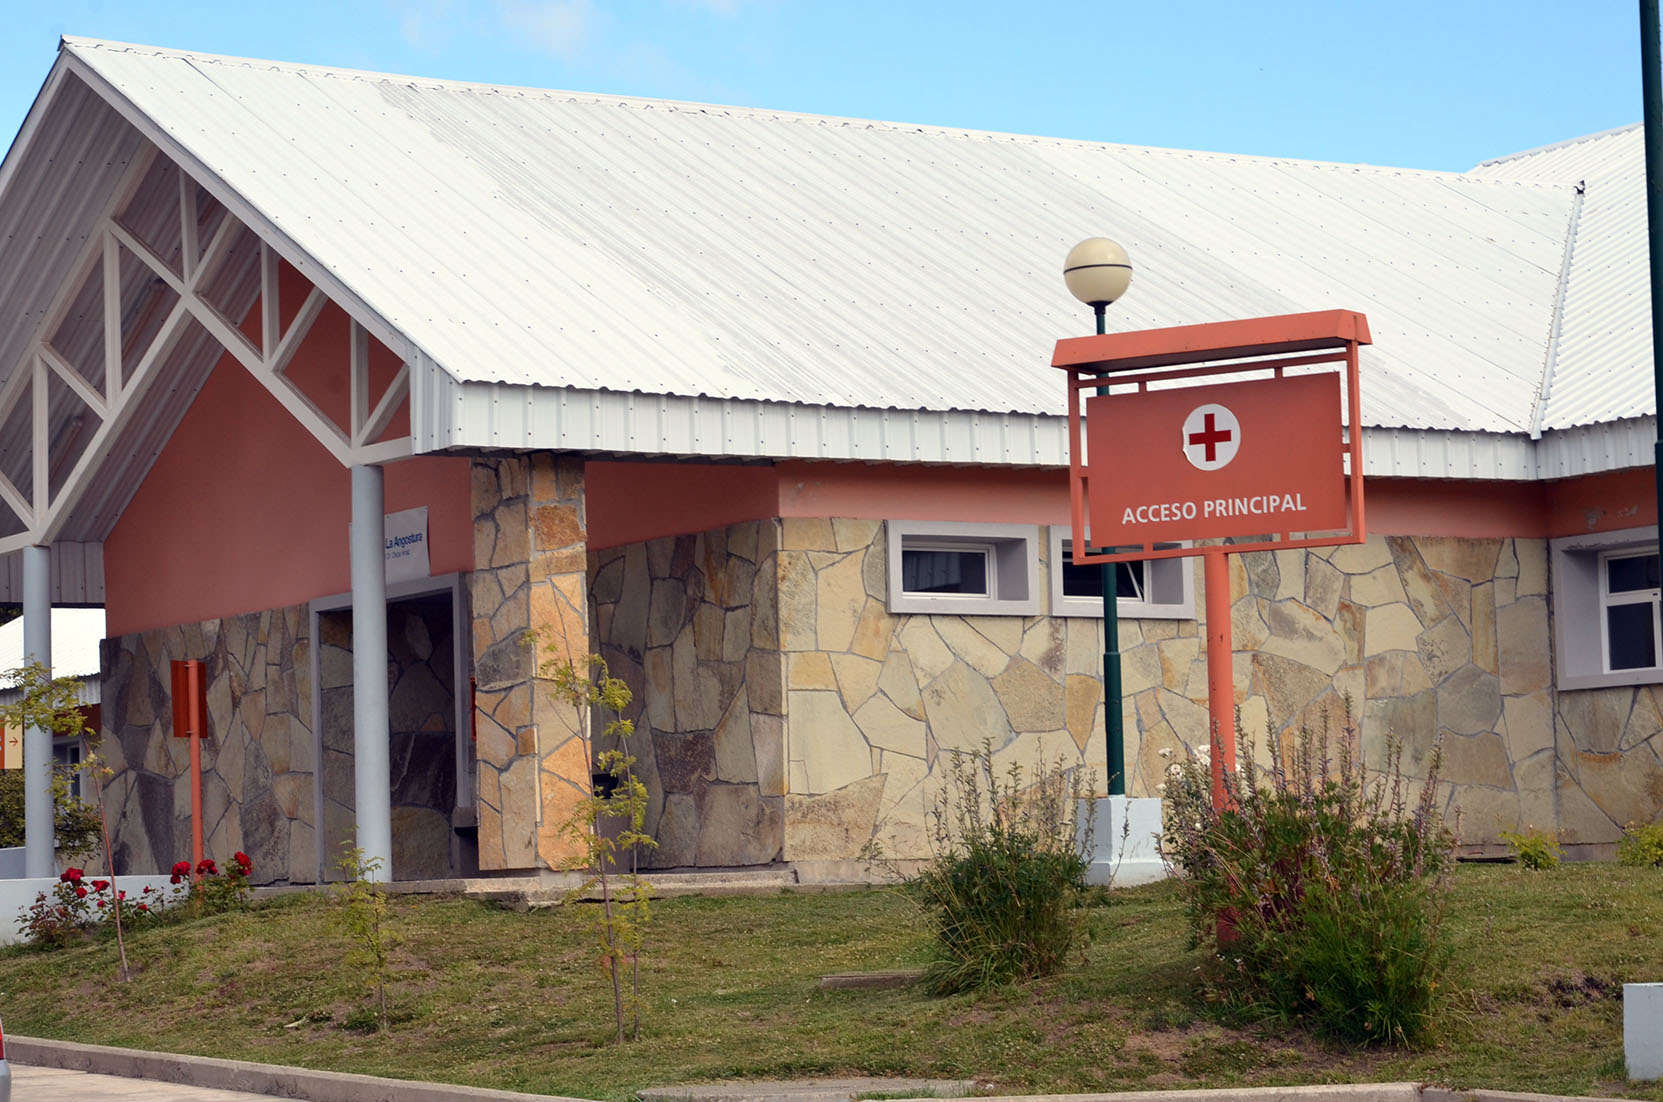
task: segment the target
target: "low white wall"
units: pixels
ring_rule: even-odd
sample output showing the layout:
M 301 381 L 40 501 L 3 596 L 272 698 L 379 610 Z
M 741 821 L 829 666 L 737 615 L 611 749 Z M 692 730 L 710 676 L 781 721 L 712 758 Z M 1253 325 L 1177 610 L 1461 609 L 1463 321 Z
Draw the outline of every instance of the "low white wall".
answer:
M 50 893 L 59 881 L 56 877 L 0 879 L 0 945 L 14 944 L 23 940 L 20 928 L 20 919 L 41 892 Z M 145 886 L 150 886 L 154 893 L 164 893 L 172 888 L 168 874 L 119 876 L 115 878 L 115 887 L 128 893 L 128 901 L 136 901 Z M 89 875 L 87 879 L 93 879 L 96 875 Z

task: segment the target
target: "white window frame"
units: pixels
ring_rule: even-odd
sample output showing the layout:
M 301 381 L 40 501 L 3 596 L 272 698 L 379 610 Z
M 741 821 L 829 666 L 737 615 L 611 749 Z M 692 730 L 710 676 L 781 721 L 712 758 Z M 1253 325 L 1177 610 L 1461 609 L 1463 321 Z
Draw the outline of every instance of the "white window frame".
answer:
M 1194 567 L 1188 557 L 1145 560 L 1141 562 L 1145 569 L 1143 599 L 1118 598 L 1116 608 L 1118 618 L 1194 620 Z M 1047 562 L 1050 566 L 1050 597 L 1052 614 L 1061 617 L 1103 617 L 1103 603 L 1100 597 L 1066 595 L 1063 590 L 1064 574 L 1062 568 L 1064 550 L 1072 546 L 1072 530 L 1070 526 L 1054 525 L 1049 530 Z
M 1609 565 L 1612 560 L 1658 555 L 1658 547 L 1654 545 L 1649 548 L 1628 548 L 1608 550 L 1599 554 L 1600 617 L 1602 672 L 1632 674 L 1650 673 L 1663 675 L 1663 633 L 1660 629 L 1659 619 L 1660 589 L 1654 588 L 1612 593 L 1609 588 Z M 1612 668 L 1609 631 L 1609 611 L 1613 606 L 1646 605 L 1651 609 L 1654 663 L 1645 667 L 1628 667 L 1618 671 Z
M 1014 524 L 899 520 L 886 520 L 888 605 L 892 613 L 1031 616 L 1039 614 L 1038 526 Z M 990 592 L 982 595 L 904 592 L 902 565 L 903 551 L 984 550 L 988 556 L 987 582 Z
M 1606 564 L 1610 559 L 1629 555 L 1658 552 L 1657 528 L 1647 527 L 1553 539 L 1549 541 L 1552 584 L 1553 640 L 1557 687 L 1566 690 L 1663 683 L 1663 664 L 1647 668 L 1610 670 L 1606 609 L 1612 603 L 1628 603 L 1632 595 L 1622 594 L 1613 602 L 1608 591 Z M 1649 599 L 1652 591 L 1638 591 L 1639 599 Z M 1657 654 L 1663 663 L 1663 648 Z
M 54 768 L 64 765 L 71 767 L 70 794 L 84 803 L 92 804 L 96 797 L 92 795 L 85 771 L 81 767 L 86 759 L 86 744 L 81 736 L 55 736 L 52 741 Z

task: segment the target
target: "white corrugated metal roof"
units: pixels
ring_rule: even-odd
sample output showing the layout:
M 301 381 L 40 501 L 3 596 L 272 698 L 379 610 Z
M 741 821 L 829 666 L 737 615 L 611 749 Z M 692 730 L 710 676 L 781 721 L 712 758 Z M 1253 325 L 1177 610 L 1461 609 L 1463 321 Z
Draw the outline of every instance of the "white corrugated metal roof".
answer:
M 96 677 L 100 671 L 99 644 L 104 637 L 105 619 L 104 609 L 52 608 L 51 613 L 51 628 L 52 672 L 56 677 Z M 25 665 L 24 632 L 24 619 L 19 617 L 0 626 L 0 687 L 10 681 L 4 675 Z
M 1080 237 L 1105 232 L 1128 246 L 1139 273 L 1110 324 L 1131 329 L 1337 307 L 1364 310 L 1376 339 L 1363 364 L 1367 470 L 1381 474 L 1504 479 L 1566 476 L 1650 461 L 1633 444 L 1652 422 L 1643 244 L 1625 240 L 1636 202 L 1635 154 L 1619 131 L 1454 174 L 1154 149 L 409 78 L 66 39 L 59 64 L 0 172 L 0 300 L 37 317 L 54 286 L 37 273 L 63 270 L 126 164 L 153 143 L 412 365 L 412 434 L 417 450 L 498 448 L 1030 465 L 1066 462 L 1061 379 L 1047 366 L 1053 341 L 1091 324 L 1060 284 L 1061 257 Z M 153 416 L 135 420 L 64 536 L 101 539 L 199 384 L 213 353 L 205 344 L 179 357 Z M 13 368 L 27 325 L 0 333 L 0 379 Z
M 126 101 L 456 381 L 856 407 L 1056 414 L 1061 390 L 1043 366 L 1055 336 L 1080 331 L 1087 318 L 1060 287 L 1059 259 L 1079 236 L 1107 231 L 1129 247 L 1140 273 L 1113 321 L 1128 328 L 1345 306 L 1367 311 L 1381 354 L 1365 392 L 1365 421 L 1391 427 L 1513 432 L 1528 426 L 1573 197 L 1571 187 L 1438 173 L 1205 154 L 432 81 L 67 40 L 66 51 L 117 100 Z
M 1541 421 L 1544 430 L 1599 423 L 1655 413 L 1652 351 L 1642 126 L 1634 125 L 1487 162 L 1473 170 L 1473 176 L 1496 179 L 1548 180 L 1577 185 L 1584 191 L 1565 277 L 1559 329 Z

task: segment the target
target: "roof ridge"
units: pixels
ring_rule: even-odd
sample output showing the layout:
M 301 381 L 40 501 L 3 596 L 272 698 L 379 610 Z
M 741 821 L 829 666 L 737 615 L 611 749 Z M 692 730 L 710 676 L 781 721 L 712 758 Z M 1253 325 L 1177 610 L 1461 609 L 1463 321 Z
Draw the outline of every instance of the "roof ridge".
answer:
M 324 77 L 388 81 L 440 89 L 574 99 L 644 110 L 662 109 L 820 125 L 858 126 L 900 132 L 916 132 L 973 140 L 1001 140 L 1036 145 L 1057 145 L 1206 161 L 1247 162 L 1376 174 L 1452 178 L 1491 184 L 1542 184 L 1535 180 L 1493 180 L 1463 171 L 1328 160 L 1139 144 L 846 116 L 759 107 L 482 82 L 211 53 L 66 35 L 63 44 L 81 50 L 110 49 L 204 62 L 295 72 Z
M 1576 185 L 1567 231 L 1560 272 L 1555 291 L 1541 378 L 1532 405 L 1529 422 L 1529 435 L 1531 440 L 1539 440 L 1542 435 L 1542 425 L 1554 382 L 1564 314 L 1564 308 L 1585 194 L 1585 184 L 1580 182 Z
M 1504 164 L 1562 149 L 1582 143 L 1602 140 L 1642 128 L 1644 124 L 1637 122 L 1557 141 L 1549 144 L 1512 153 L 1480 162 L 1470 172 L 1487 167 Z

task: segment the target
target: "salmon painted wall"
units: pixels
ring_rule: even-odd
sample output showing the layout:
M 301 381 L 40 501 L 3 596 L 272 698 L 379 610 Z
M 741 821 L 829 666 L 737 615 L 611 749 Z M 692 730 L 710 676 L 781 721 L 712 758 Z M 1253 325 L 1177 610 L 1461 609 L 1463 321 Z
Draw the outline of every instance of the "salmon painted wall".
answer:
M 1046 524 L 1070 523 L 1067 471 L 1054 468 L 994 469 L 785 461 L 771 467 L 596 462 L 588 465 L 590 546 L 597 549 L 771 516 L 974 521 Z M 1656 510 L 1651 470 L 1631 470 L 1551 483 L 1372 478 L 1366 484 L 1367 528 L 1378 534 L 1484 538 L 1545 537 L 1655 523 Z
M 699 531 L 778 515 L 777 475 L 771 466 L 591 461 L 585 465 L 585 516 L 589 549 L 598 550 L 665 536 Z
M 112 637 L 176 624 L 298 603 L 349 589 L 350 474 L 253 378 L 228 356 L 218 364 L 104 545 L 107 633 Z M 424 505 L 429 507 L 430 566 L 434 574 L 473 569 L 469 460 L 456 457 L 418 457 L 386 466 L 385 491 L 387 513 Z M 345 343 L 337 343 L 344 374 Z

